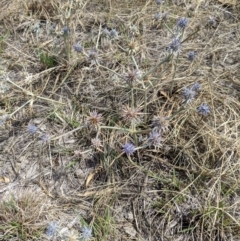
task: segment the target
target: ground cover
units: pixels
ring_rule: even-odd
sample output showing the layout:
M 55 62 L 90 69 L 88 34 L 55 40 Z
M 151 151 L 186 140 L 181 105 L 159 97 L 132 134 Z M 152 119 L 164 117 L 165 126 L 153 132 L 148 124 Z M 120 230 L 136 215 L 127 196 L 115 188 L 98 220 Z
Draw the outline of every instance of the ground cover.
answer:
M 239 179 L 240 161 L 239 157 L 240 147 L 240 6 L 236 1 L 172 0 L 161 1 L 107 0 L 97 1 L 67 0 L 2 0 L 0 4 L 0 124 L 0 240 L 149 240 L 190 240 L 240 240 L 240 198 Z

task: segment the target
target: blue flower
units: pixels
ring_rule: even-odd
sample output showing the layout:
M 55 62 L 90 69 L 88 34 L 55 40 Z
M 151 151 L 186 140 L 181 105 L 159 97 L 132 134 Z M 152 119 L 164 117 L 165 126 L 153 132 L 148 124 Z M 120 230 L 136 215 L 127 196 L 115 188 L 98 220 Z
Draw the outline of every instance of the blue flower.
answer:
M 198 54 L 196 51 L 191 51 L 188 53 L 188 57 L 187 57 L 190 62 L 192 62 L 197 58 Z
M 92 235 L 92 229 L 85 226 L 82 228 L 82 237 L 85 241 L 89 241 L 87 240 L 91 239 Z
M 111 35 L 110 34 L 110 33 L 108 29 L 106 28 L 104 28 L 103 32 L 102 30 L 102 35 L 106 37 Z
M 77 43 L 76 42 L 73 46 L 74 50 L 79 53 L 83 52 L 83 47 Z
M 118 37 L 118 31 L 116 29 L 112 29 L 110 32 L 110 37 L 113 39 Z
M 66 35 L 64 36 L 68 35 L 69 31 L 68 27 L 66 26 L 64 26 L 62 30 L 63 31 L 63 35 Z
M 170 44 L 169 48 L 171 52 L 176 54 L 181 52 L 181 42 L 179 38 L 174 38 Z
M 150 145 L 151 145 L 155 147 L 162 147 L 162 140 L 163 142 L 162 135 L 155 129 L 153 129 L 150 134 L 149 137 L 148 141 Z
M 177 27 L 180 29 L 185 29 L 186 28 L 188 24 L 188 20 L 184 17 L 180 18 L 177 22 Z
M 124 154 L 125 153 L 128 155 L 132 155 L 133 154 L 135 150 L 135 146 L 131 143 L 126 143 L 123 147 Z
M 49 236 L 54 236 L 58 230 L 59 227 L 57 223 L 55 222 L 50 222 L 47 227 L 46 231 L 46 235 Z
M 38 129 L 35 125 L 31 124 L 28 126 L 28 131 L 32 134 L 36 133 Z
M 194 84 L 191 88 L 193 91 L 199 91 L 201 88 L 201 84 L 197 82 L 195 83 Z
M 159 5 L 164 2 L 162 1 L 164 0 L 156 0 L 156 4 Z
M 205 116 L 208 116 L 206 115 L 210 114 L 210 109 L 208 105 L 204 103 L 200 105 L 197 109 L 198 114 Z
M 182 95 L 188 104 L 190 102 L 195 98 L 196 94 L 196 91 L 194 89 L 185 87 L 184 88 L 182 91 Z

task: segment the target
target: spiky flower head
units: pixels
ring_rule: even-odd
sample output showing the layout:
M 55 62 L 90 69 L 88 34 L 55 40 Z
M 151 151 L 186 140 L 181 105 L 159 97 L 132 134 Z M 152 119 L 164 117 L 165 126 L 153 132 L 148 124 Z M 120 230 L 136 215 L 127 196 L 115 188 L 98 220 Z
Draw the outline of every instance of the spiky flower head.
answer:
M 164 0 L 156 0 L 156 4 L 159 5 L 164 2 L 162 1 Z
M 162 133 L 164 133 L 168 131 L 169 126 L 169 122 L 167 118 L 166 117 L 158 116 L 153 116 L 152 122 L 150 126 L 154 129 L 156 129 Z
M 188 21 L 185 17 L 181 17 L 177 22 L 177 27 L 182 30 L 183 30 L 187 27 L 188 23 Z
M 112 40 L 113 39 L 117 38 L 119 33 L 118 32 L 116 29 L 112 29 L 110 32 L 110 36 Z
M 181 51 L 181 43 L 180 39 L 176 37 L 177 38 L 174 38 L 170 44 L 169 48 L 171 53 L 176 54 L 180 53 Z
M 188 57 L 187 57 L 190 62 L 193 62 L 195 59 L 196 61 L 196 59 L 198 55 L 199 54 L 195 51 L 191 51 L 188 53 Z
M 74 50 L 79 53 L 83 52 L 84 49 L 83 48 L 80 44 L 79 46 L 79 43 L 75 43 L 73 46 Z
M 98 54 L 96 50 L 96 49 L 93 48 L 92 50 L 88 52 L 88 56 L 89 60 L 94 61 L 96 61 L 98 56 Z
M 110 36 L 110 33 L 108 29 L 106 28 L 104 28 L 102 32 L 102 35 L 106 37 Z
M 87 118 L 87 122 L 92 125 L 96 125 L 94 126 L 101 124 L 101 123 L 103 119 L 102 115 L 97 113 L 97 111 L 95 110 L 91 112 L 90 112 L 88 117 Z
M 130 28 L 130 36 L 135 37 L 133 36 L 138 36 L 140 32 L 139 33 L 139 28 L 135 25 L 131 25 Z
M 137 52 L 139 48 L 139 42 L 137 41 L 131 40 L 128 45 L 128 50 L 129 54 L 132 54 Z M 126 74 L 126 77 L 128 77 L 128 74 Z
M 92 235 L 92 229 L 85 226 L 82 228 L 82 232 L 81 235 L 84 241 L 87 241 L 91 239 Z
M 62 30 L 63 34 L 63 35 L 67 36 L 69 34 L 69 30 L 67 26 L 64 26 Z
M 201 84 L 197 82 L 196 83 L 195 82 L 191 88 L 193 91 L 199 91 L 201 88 Z
M 192 87 L 189 88 L 185 87 L 184 87 L 182 91 L 182 95 L 188 104 L 189 103 L 195 98 L 195 97 L 197 93 L 197 90 L 198 92 L 201 88 L 201 84 L 197 82 L 195 83 L 194 83 Z
M 206 115 L 210 114 L 210 109 L 208 105 L 204 103 L 200 105 L 197 109 L 198 114 L 205 116 L 208 116 Z
M 47 227 L 46 231 L 46 235 L 49 236 L 54 236 L 58 230 L 59 228 L 58 224 L 55 222 L 50 222 Z
M 132 155 L 135 151 L 135 146 L 131 143 L 126 143 L 123 147 L 123 149 L 124 153 L 128 155 Z
M 189 103 L 193 101 L 196 95 L 196 91 L 195 91 L 191 88 L 184 87 L 184 89 L 182 91 L 182 95 L 187 103 Z
M 143 114 L 140 110 L 140 108 L 128 107 L 130 106 L 125 105 L 122 110 L 121 115 L 126 122 L 130 122 L 139 123 L 141 122 L 141 118 Z
M 28 130 L 31 134 L 35 134 L 36 133 L 38 129 L 35 125 L 31 124 L 28 126 Z
M 133 84 L 136 80 L 140 78 L 140 71 L 138 70 L 130 70 L 124 75 L 126 76 L 126 80 L 129 84 Z
M 148 140 L 149 145 L 151 146 L 158 147 L 162 147 L 162 141 L 163 141 L 161 133 L 158 133 L 160 132 L 156 129 L 153 129 L 150 134 Z
M 97 149 L 101 149 L 99 148 L 103 147 L 102 142 L 98 137 L 91 139 L 91 142 L 93 146 Z

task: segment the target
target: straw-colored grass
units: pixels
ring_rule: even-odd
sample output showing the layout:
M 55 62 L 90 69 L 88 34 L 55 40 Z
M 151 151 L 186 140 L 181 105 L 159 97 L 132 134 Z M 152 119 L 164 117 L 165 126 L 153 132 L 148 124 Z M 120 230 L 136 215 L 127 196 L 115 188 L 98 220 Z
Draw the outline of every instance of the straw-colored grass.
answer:
M 240 240 L 240 192 L 239 188 L 240 152 L 240 28 L 239 3 L 232 1 L 182 1 L 166 0 L 158 6 L 155 1 L 113 0 L 92 1 L 74 0 L 16 0 L 2 0 L 0 4 L 0 216 L 0 240 L 144 240 L 153 241 L 162 240 L 189 241 Z M 192 87 L 196 82 L 202 86 L 191 101 L 183 99 L 183 91 Z M 170 54 L 169 47 L 172 40 L 177 34 L 182 43 L 181 52 Z M 188 18 L 188 25 L 184 31 L 177 30 L 176 23 L 182 16 Z M 201 116 L 197 110 L 204 103 L 208 105 L 210 114 Z M 104 29 L 118 31 L 116 36 L 103 36 Z M 198 52 L 196 60 L 190 62 L 187 57 L 190 51 Z M 158 116 L 163 123 L 153 130 L 153 126 Z M 74 43 L 78 43 L 84 50 L 74 51 Z M 160 19 L 153 18 L 156 13 L 160 13 Z M 129 148 L 128 143 L 134 144 L 135 149 Z

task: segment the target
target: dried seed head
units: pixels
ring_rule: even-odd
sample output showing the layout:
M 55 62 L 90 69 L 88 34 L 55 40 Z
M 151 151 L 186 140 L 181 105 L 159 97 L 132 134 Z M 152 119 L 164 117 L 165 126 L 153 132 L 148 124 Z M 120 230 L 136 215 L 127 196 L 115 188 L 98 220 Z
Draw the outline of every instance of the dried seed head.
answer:
M 124 153 L 128 155 L 132 155 L 133 154 L 135 150 L 135 146 L 131 143 L 126 143 L 123 147 L 123 149 Z
M 169 129 L 168 130 L 169 126 L 169 122 L 167 118 L 160 116 L 154 116 L 152 120 L 152 122 L 150 126 L 154 129 L 156 129 L 162 133 L 164 133 L 168 131 Z
M 132 25 L 131 27 L 130 25 L 130 36 L 135 37 L 133 36 L 138 36 L 140 33 L 138 27 L 136 25 Z
M 179 38 L 174 38 L 170 44 L 169 48 L 171 53 L 176 54 L 180 53 L 181 51 L 181 42 Z
M 129 72 L 125 74 L 126 78 L 126 80 L 129 84 L 133 84 L 133 82 L 134 82 L 138 79 L 140 78 L 140 71 L 138 70 L 129 70 L 131 71 L 127 71 Z
M 143 114 L 144 113 L 140 112 L 140 109 L 138 108 L 133 108 L 126 105 L 126 106 L 123 107 L 121 115 L 126 122 L 130 122 L 133 123 L 131 122 L 137 123 L 141 122 L 141 117 Z
M 136 41 L 130 41 L 128 45 L 128 52 L 130 53 L 134 53 L 138 51 L 139 49 L 139 43 Z
M 148 140 L 149 145 L 151 146 L 158 147 L 162 147 L 162 141 L 163 141 L 161 133 L 157 132 L 159 131 L 155 129 L 153 129 L 150 134 Z
M 208 116 L 206 115 L 210 114 L 210 109 L 208 105 L 204 103 L 200 105 L 197 109 L 198 114 L 205 116 Z
M 91 139 L 91 142 L 93 146 L 97 149 L 101 149 L 99 148 L 103 147 L 102 142 L 99 138 L 96 137 L 96 138 Z
M 101 124 L 102 120 L 103 120 L 102 115 L 97 113 L 97 111 L 93 110 L 95 111 L 90 112 L 89 116 L 87 118 L 87 122 L 92 125 L 96 125 L 94 126 Z

